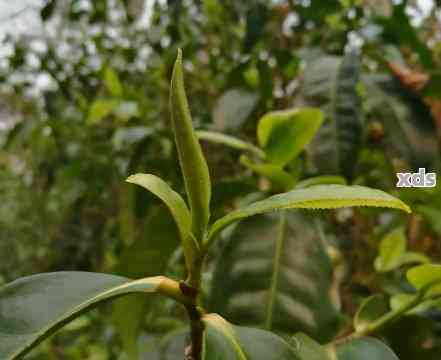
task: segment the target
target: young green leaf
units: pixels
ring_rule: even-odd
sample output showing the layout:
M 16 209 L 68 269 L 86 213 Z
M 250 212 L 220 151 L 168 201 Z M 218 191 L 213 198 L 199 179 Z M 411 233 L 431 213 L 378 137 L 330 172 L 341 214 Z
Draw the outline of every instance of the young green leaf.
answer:
M 310 178 L 300 181 L 296 184 L 296 188 L 307 188 L 312 186 L 321 185 L 328 185 L 332 184 L 347 185 L 347 183 L 346 179 L 340 176 L 329 176 L 323 175 L 325 176 L 318 176 Z
M 393 270 L 403 265 L 413 263 L 427 263 L 431 260 L 425 256 L 425 255 L 413 252 L 406 252 L 406 238 L 404 228 L 400 227 L 389 232 L 382 240 L 379 249 L 379 254 L 374 263 L 375 269 L 380 272 L 385 272 Z
M 178 49 L 178 55 L 174 66 L 171 84 L 170 104 L 172 116 L 172 121 L 176 144 L 178 152 L 180 164 L 190 205 L 193 221 L 193 232 L 197 239 L 201 239 L 206 229 L 210 214 L 209 208 L 211 193 L 211 186 L 208 168 L 199 143 L 192 126 L 192 120 L 185 92 L 182 65 L 182 52 Z
M 379 318 L 388 312 L 388 305 L 386 300 L 384 296 L 380 294 L 376 294 L 368 297 L 363 301 L 358 310 L 353 321 L 355 330 L 360 333 Z
M 293 347 L 283 339 L 272 333 L 263 330 L 237 326 L 232 325 L 217 314 L 208 314 L 203 316 L 202 320 L 205 326 L 202 360 L 209 360 L 213 359 L 222 360 L 298 360 Z
M 61 327 L 81 314 L 102 302 L 122 295 L 136 292 L 149 293 L 160 293 L 176 299 L 180 301 L 184 301 L 177 282 L 161 276 L 141 279 L 135 281 L 122 277 L 104 274 L 81 272 L 56 272 L 36 275 L 19 279 L 5 286 L 0 289 L 0 359 L 5 360 L 20 359 L 39 343 Z
M 332 209 L 337 208 L 359 206 L 382 207 L 399 209 L 410 213 L 410 208 L 400 200 L 382 191 L 360 186 L 330 185 L 319 185 L 303 189 L 296 189 L 286 193 L 275 195 L 263 200 L 254 203 L 246 207 L 232 212 L 215 222 L 210 229 L 207 242 L 211 241 L 219 231 L 231 224 L 247 217 L 276 210 L 301 208 L 304 209 Z
M 283 188 L 281 189 L 290 189 L 294 186 L 295 182 L 295 178 L 291 174 L 287 172 L 277 165 L 266 163 L 255 163 L 250 160 L 246 155 L 242 155 L 240 159 L 241 164 L 245 166 L 256 173 L 269 179 L 273 183 Z
M 264 148 L 266 152 L 268 161 L 279 166 L 283 166 L 297 156 L 312 139 L 320 127 L 323 122 L 324 116 L 320 109 L 309 108 L 271 112 L 262 117 L 259 122 L 257 132 L 257 136 L 260 146 Z
M 196 135 L 200 140 L 204 140 L 224 145 L 229 147 L 235 149 L 243 151 L 248 151 L 261 158 L 265 158 L 265 153 L 260 149 L 252 144 L 232 136 L 216 132 L 199 130 L 200 131 L 196 131 Z
M 441 295 L 441 265 L 435 264 L 426 264 L 411 268 L 407 273 L 407 278 L 410 283 L 418 290 L 423 291 L 427 291 L 426 296 L 428 297 L 436 295 Z
M 376 270 L 382 272 L 389 271 L 394 269 L 399 266 L 399 261 L 401 257 L 406 251 L 406 238 L 403 226 L 398 228 L 393 230 L 386 235 L 381 241 L 379 248 L 379 254 L 375 261 L 374 265 Z
M 190 269 L 194 260 L 198 255 L 199 251 L 199 247 L 192 234 L 192 219 L 189 211 L 184 201 L 179 194 L 172 190 L 168 184 L 157 176 L 150 174 L 137 174 L 129 177 L 126 181 L 143 187 L 161 199 L 169 209 L 177 225 L 181 238 L 187 263 Z

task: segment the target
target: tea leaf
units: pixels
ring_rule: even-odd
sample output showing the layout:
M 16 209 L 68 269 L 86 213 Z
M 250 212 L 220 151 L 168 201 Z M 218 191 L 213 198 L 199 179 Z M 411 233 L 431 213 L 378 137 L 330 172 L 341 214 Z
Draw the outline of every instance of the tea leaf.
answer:
M 25 277 L 8 284 L 0 289 L 0 358 L 4 360 L 20 359 L 40 342 L 49 336 L 62 326 L 93 307 L 106 300 L 126 294 L 138 292 L 147 293 L 167 293 L 166 288 L 172 288 L 180 295 L 178 283 L 161 276 L 141 279 L 133 281 L 123 277 L 103 274 L 82 272 L 57 272 Z
M 292 346 L 283 339 L 272 333 L 262 330 L 232 325 L 217 314 L 208 314 L 203 316 L 202 320 L 205 326 L 202 360 L 213 360 L 213 354 L 217 360 L 294 360 L 298 359 Z
M 376 320 L 388 312 L 388 305 L 386 300 L 384 296 L 376 294 L 368 297 L 363 301 L 358 310 L 355 316 L 354 321 L 354 327 L 356 331 L 362 331 Z
M 199 251 L 198 246 L 191 232 L 192 219 L 189 211 L 184 201 L 179 194 L 172 190 L 168 184 L 157 176 L 150 174 L 135 174 L 126 179 L 127 182 L 139 185 L 151 192 L 163 201 L 170 211 L 178 227 L 184 250 L 185 257 L 188 266 L 191 266 Z
M 324 118 L 323 113 L 318 109 L 308 108 L 299 109 L 271 112 L 263 116 L 259 121 L 257 132 L 257 136 L 260 146 L 265 149 L 268 161 L 276 165 L 283 166 L 297 156 L 312 139 L 320 127 Z
M 234 322 L 273 331 L 281 335 L 291 336 L 295 332 L 302 331 L 320 341 L 328 341 L 336 334 L 340 321 L 340 315 L 332 302 L 330 294 L 333 283 L 333 270 L 331 261 L 325 249 L 326 238 L 321 238 L 322 234 L 311 214 L 298 211 L 294 212 L 282 211 L 278 213 L 264 214 L 249 218 L 240 223 L 223 240 L 223 244 L 216 260 L 210 294 L 209 310 L 217 313 Z
M 407 273 L 407 278 L 410 283 L 418 290 L 422 290 L 427 291 L 427 296 L 441 295 L 441 265 L 435 264 L 426 264 L 411 268 Z
M 258 214 L 277 210 L 301 208 L 306 209 L 333 209 L 337 208 L 359 206 L 382 207 L 399 209 L 407 212 L 411 211 L 409 207 L 400 200 L 382 191 L 360 186 L 330 185 L 318 185 L 303 189 L 297 189 L 284 193 L 272 196 L 266 199 L 254 203 L 246 207 L 232 212 L 214 223 L 210 229 L 208 237 L 209 241 L 220 231 L 227 226 L 244 218 Z
M 252 144 L 232 136 L 221 133 L 210 131 L 205 131 L 199 130 L 201 131 L 196 131 L 196 135 L 200 140 L 204 140 L 224 145 L 234 149 L 251 152 L 261 158 L 264 158 L 265 154 L 262 150 Z
M 206 229 L 210 214 L 209 208 L 211 193 L 211 186 L 208 168 L 199 143 L 192 126 L 192 120 L 185 92 L 182 65 L 182 53 L 179 49 L 173 72 L 171 84 L 170 104 L 172 116 L 172 121 L 176 144 L 178 152 L 180 164 L 190 205 L 193 222 L 192 224 L 193 232 L 197 239 L 201 239 Z

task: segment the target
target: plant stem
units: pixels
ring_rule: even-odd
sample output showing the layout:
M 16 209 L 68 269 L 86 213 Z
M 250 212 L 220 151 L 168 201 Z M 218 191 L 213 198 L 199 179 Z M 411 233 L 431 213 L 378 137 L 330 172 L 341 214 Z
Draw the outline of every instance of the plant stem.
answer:
M 413 308 L 420 304 L 424 296 L 422 293 L 418 293 L 412 300 L 393 311 L 389 312 L 375 321 L 364 329 L 354 332 L 353 337 L 361 337 L 366 336 L 381 330 L 399 318 L 407 312 Z
M 203 338 L 203 333 L 204 327 L 201 318 L 204 311 L 199 307 L 200 295 L 199 297 L 202 273 L 202 268 L 205 256 L 203 252 L 193 261 L 187 282 L 181 282 L 180 287 L 181 291 L 191 302 L 184 304 L 190 321 L 191 335 L 190 333 L 191 345 L 189 357 L 192 360 L 201 360 L 202 356 Z

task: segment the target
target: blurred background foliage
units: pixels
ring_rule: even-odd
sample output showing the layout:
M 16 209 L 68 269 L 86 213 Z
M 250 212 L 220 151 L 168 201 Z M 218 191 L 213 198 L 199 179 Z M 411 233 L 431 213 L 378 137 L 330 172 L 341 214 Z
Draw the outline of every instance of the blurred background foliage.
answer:
M 405 249 L 429 256 L 434 262 L 441 261 L 441 188 L 395 191 L 396 171 L 418 171 L 419 166 L 441 175 L 440 157 L 441 109 L 441 5 L 440 1 L 340 0 L 247 0 L 48 0 L 29 3 L 16 14 L 2 14 L 4 32 L 0 62 L 0 284 L 31 273 L 72 269 L 112 272 L 137 278 L 162 273 L 182 277 L 183 259 L 176 240 L 174 224 L 155 198 L 122 181 L 132 172 L 150 172 L 162 177 L 182 192 L 183 186 L 169 125 L 168 90 L 171 69 L 178 46 L 184 50 L 187 91 L 196 128 L 224 132 L 255 144 L 257 120 L 268 111 L 304 106 L 321 107 L 327 119 L 306 151 L 286 165 L 286 171 L 298 181 L 316 175 L 343 175 L 348 182 L 377 187 L 396 194 L 409 203 L 415 212 L 409 217 L 380 210 L 350 210 L 320 213 L 320 221 L 312 221 L 305 212 L 288 219 L 290 231 L 284 257 L 298 275 L 288 293 L 297 301 L 296 314 L 275 312 L 273 330 L 288 335 L 301 329 L 323 342 L 347 331 L 349 319 L 365 296 L 379 292 L 391 295 L 407 290 L 403 275 Z M 179 359 L 186 331 L 184 312 L 167 301 L 148 301 L 135 295 L 80 318 L 30 355 L 28 359 Z M 256 289 L 266 289 L 264 283 L 253 283 L 258 275 L 265 282 L 268 272 L 243 277 L 238 269 L 248 256 L 264 257 L 272 251 L 264 247 L 259 255 L 250 251 L 257 243 L 270 245 L 276 220 L 273 215 L 257 217 L 224 234 L 222 244 L 214 253 L 222 258 L 212 262 L 203 279 L 208 307 L 236 323 L 258 325 L 263 322 L 256 298 Z M 249 166 L 238 151 L 203 140 L 214 187 L 212 214 L 219 215 L 240 204 L 281 189 L 279 182 Z M 381 334 L 402 359 L 438 359 L 441 343 L 441 311 L 433 310 L 403 318 L 394 330 Z M 388 248 L 385 236 L 398 227 L 404 229 L 392 261 L 376 260 Z M 39 18 L 23 31 L 15 31 L 14 24 L 28 10 Z M 312 286 L 316 292 L 312 299 L 301 290 Z M 243 238 L 241 249 L 230 239 Z M 315 259 L 306 265 L 298 256 Z

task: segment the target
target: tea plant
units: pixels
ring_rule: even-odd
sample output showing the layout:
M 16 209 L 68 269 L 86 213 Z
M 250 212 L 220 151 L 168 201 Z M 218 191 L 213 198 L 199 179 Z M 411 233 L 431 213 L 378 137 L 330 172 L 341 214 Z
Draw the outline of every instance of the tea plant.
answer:
M 302 359 L 397 359 L 392 351 L 381 341 L 367 336 L 374 334 L 401 316 L 422 306 L 435 306 L 441 294 L 441 266 L 428 264 L 409 269 L 407 277 L 417 291 L 393 299 L 391 307 L 379 305 L 378 297 L 369 298 L 361 307 L 354 321 L 354 332 L 322 346 L 305 335 L 299 334 L 294 337 L 273 333 L 268 325 L 266 329 L 235 326 L 217 314 L 206 313 L 200 300 L 201 276 L 208 251 L 212 248 L 221 232 L 231 225 L 252 216 L 279 210 L 282 214 L 279 219 L 282 229 L 289 209 L 331 209 L 356 206 L 386 207 L 410 212 L 409 207 L 398 199 L 384 192 L 365 187 L 336 184 L 325 185 L 316 183 L 333 182 L 329 178 L 312 180 L 307 183 L 298 183 L 293 175 L 286 172 L 283 167 L 297 156 L 321 124 L 322 116 L 320 111 L 313 109 L 296 110 L 270 114 L 260 122 L 258 136 L 261 149 L 221 135 L 203 133 L 199 135 L 230 143 L 234 146 L 254 152 L 263 162 L 257 164 L 244 157 L 242 162 L 255 171 L 266 175 L 286 191 L 244 206 L 214 221 L 210 219 L 211 184 L 208 167 L 193 127 L 183 83 L 182 56 L 180 50 L 172 74 L 170 97 L 173 130 L 186 192 L 188 203 L 163 180 L 151 174 L 138 174 L 128 177 L 127 182 L 142 186 L 162 200 L 170 211 L 178 229 L 188 275 L 186 279 L 176 280 L 161 275 L 135 280 L 107 274 L 80 272 L 61 272 L 40 274 L 16 280 L 0 289 L 0 358 L 7 360 L 21 358 L 42 341 L 76 317 L 105 301 L 133 293 L 158 294 L 175 300 L 187 310 L 190 327 L 190 344 L 187 353 L 188 358 L 196 360 L 205 359 L 260 359 L 265 360 Z M 272 323 L 271 311 L 266 319 L 267 325 Z M 279 257 L 283 248 L 278 245 Z M 295 252 L 288 256 L 296 257 Z

